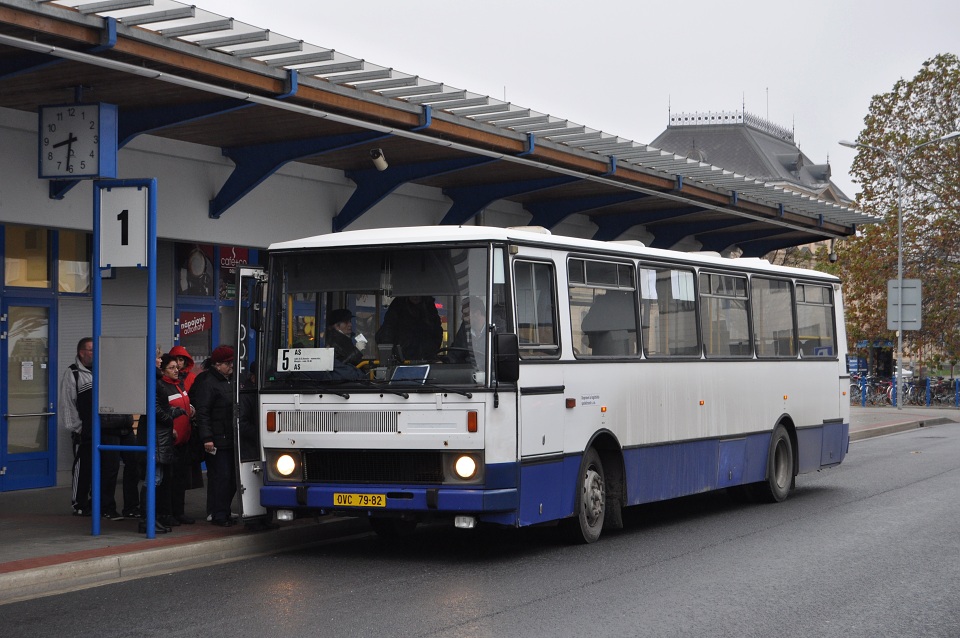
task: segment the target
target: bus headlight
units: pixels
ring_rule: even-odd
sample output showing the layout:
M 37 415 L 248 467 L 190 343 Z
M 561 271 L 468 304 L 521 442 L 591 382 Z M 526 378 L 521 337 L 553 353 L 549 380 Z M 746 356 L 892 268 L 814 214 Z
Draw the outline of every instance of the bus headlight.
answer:
M 266 450 L 266 462 L 267 477 L 269 480 L 280 481 L 303 481 L 303 466 L 301 452 L 292 450 Z
M 454 468 L 456 473 L 459 478 L 466 480 L 473 478 L 476 474 L 477 468 L 477 464 L 474 458 L 468 455 L 464 455 L 457 458 L 454 464 Z
M 296 468 L 296 463 L 292 457 L 288 454 L 284 454 L 277 458 L 275 466 L 278 473 L 284 477 L 288 477 L 293 473 Z

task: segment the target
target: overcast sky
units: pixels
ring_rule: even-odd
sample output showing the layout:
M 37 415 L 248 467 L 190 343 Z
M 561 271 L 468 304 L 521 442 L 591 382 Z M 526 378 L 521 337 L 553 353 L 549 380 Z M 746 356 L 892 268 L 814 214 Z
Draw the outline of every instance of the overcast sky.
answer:
M 889 91 L 899 78 L 913 78 L 924 61 L 940 53 L 960 53 L 960 3 L 956 0 L 812 0 L 791 3 L 743 0 L 664 2 L 641 0 L 504 0 L 417 2 L 398 0 L 196 0 L 197 7 L 379 65 L 552 115 L 642 143 L 649 143 L 667 127 L 668 113 L 745 110 L 795 130 L 795 140 L 806 155 L 816 163 L 831 161 L 834 182 L 851 198 L 861 190 L 847 174 L 855 151 L 837 145 L 839 139 L 856 139 L 873 95 Z

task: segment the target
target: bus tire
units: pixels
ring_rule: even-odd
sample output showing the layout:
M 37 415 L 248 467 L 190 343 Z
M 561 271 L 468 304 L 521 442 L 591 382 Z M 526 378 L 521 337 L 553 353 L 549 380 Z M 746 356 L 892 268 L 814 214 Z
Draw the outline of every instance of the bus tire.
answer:
M 369 520 L 370 525 L 373 530 L 380 538 L 388 540 L 395 540 L 409 536 L 413 534 L 417 526 L 417 521 L 402 518 L 388 517 L 371 517 Z
M 576 543 L 593 543 L 599 539 L 604 523 L 607 505 L 604 470 L 599 456 L 595 449 L 591 448 L 587 451 L 582 459 L 577 479 L 574 515 L 570 518 L 562 521 L 562 530 L 569 541 Z
M 754 497 L 759 502 L 770 503 L 781 502 L 786 499 L 793 485 L 795 472 L 793 444 L 788 432 L 782 424 L 778 424 L 773 432 L 768 453 L 767 472 L 767 480 L 754 484 Z

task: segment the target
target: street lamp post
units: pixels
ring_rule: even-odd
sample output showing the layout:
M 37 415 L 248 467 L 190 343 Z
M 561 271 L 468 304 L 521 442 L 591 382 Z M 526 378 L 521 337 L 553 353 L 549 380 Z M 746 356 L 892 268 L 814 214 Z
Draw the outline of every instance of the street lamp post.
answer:
M 895 374 L 897 409 L 902 411 L 902 376 L 903 366 L 902 357 L 903 307 L 902 303 L 903 289 L 903 252 L 902 211 L 903 169 L 906 162 L 915 152 L 927 146 L 952 140 L 960 136 L 960 131 L 955 131 L 920 144 L 908 149 L 898 156 L 890 151 L 870 145 L 843 140 L 839 141 L 840 145 L 854 149 L 861 148 L 874 151 L 883 155 L 894 164 L 897 174 L 897 230 L 898 244 L 897 253 L 898 257 L 897 264 L 897 326 L 896 365 L 898 369 Z

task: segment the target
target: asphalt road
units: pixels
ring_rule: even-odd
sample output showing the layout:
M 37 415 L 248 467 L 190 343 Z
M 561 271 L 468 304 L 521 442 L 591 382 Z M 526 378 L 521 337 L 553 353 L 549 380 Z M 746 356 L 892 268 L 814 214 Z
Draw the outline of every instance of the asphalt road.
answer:
M 842 467 L 798 478 L 798 488 L 784 504 L 743 506 L 718 493 L 629 510 L 625 531 L 605 534 L 598 544 L 571 547 L 557 540 L 552 529 L 463 531 L 442 527 L 426 528 L 402 544 L 386 544 L 370 534 L 341 539 L 307 550 L 191 570 L 4 606 L 0 618 L 0 634 L 25 638 L 32 636 L 407 636 L 437 637 L 508 636 L 844 636 L 959 636 L 960 621 L 960 426 L 946 425 L 856 442 Z

